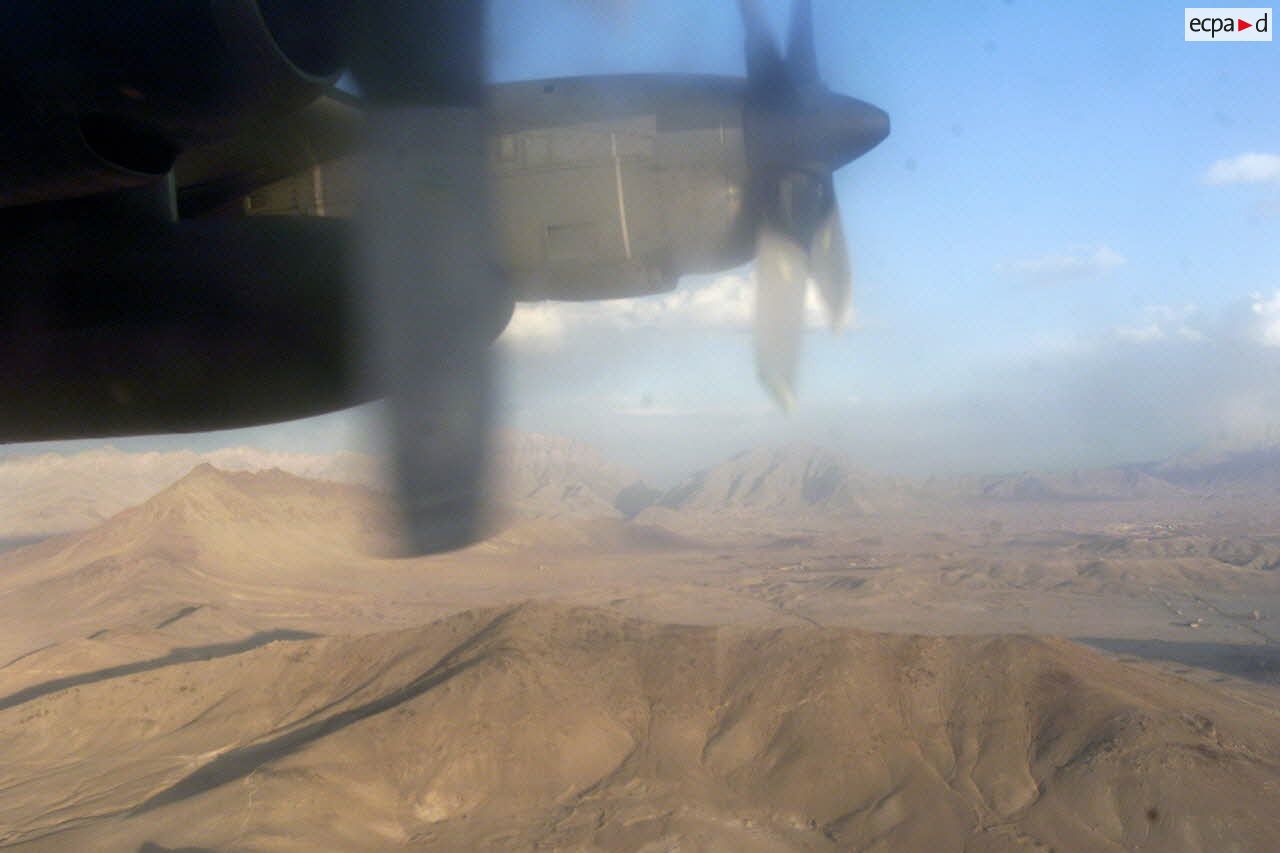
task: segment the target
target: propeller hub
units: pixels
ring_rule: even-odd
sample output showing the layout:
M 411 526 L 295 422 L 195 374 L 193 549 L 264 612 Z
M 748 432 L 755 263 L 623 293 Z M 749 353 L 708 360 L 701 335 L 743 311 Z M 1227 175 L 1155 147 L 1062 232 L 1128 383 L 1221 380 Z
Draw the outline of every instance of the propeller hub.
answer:
M 818 125 L 814 130 L 814 143 L 821 148 L 821 158 L 833 171 L 868 152 L 886 138 L 890 131 L 890 122 L 888 114 L 876 106 L 860 100 L 842 95 L 827 93 L 823 99 Z
M 766 170 L 803 168 L 826 173 L 834 171 L 871 150 L 888 136 L 891 124 L 887 113 L 873 105 L 857 99 L 821 90 L 790 104 L 777 106 L 748 102 L 744 117 L 744 127 L 749 159 L 757 169 Z

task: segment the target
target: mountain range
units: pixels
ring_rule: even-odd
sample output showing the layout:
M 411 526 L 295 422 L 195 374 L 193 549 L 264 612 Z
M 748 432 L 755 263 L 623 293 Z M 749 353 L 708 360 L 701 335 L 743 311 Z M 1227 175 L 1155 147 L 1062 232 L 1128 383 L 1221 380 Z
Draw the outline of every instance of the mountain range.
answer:
M 900 506 L 906 493 L 901 483 L 858 470 L 847 459 L 829 450 L 805 444 L 795 444 L 777 448 L 761 448 L 742 452 L 717 465 L 694 474 L 655 500 L 658 506 L 676 511 L 709 513 L 758 512 L 788 515 L 806 514 L 815 512 L 865 515 Z
M 310 480 L 358 485 L 381 491 L 386 486 L 378 460 L 369 455 L 345 451 L 329 454 L 305 454 L 238 447 L 199 453 L 189 450 L 135 453 L 107 447 L 67 455 L 50 453 L 0 459 L 0 539 L 18 540 L 87 529 L 153 496 L 205 463 L 228 473 L 278 470 Z M 495 441 L 493 494 L 506 513 L 518 518 L 551 517 L 619 517 L 614 504 L 622 490 L 640 479 L 634 472 L 606 460 L 591 447 L 569 438 L 503 431 Z
M 672 512 L 701 516 L 873 516 L 946 500 L 1018 502 L 1198 500 L 1213 497 L 1273 498 L 1280 493 L 1280 445 L 1208 450 L 1156 462 L 1061 472 L 1023 472 L 1000 475 L 936 477 L 921 482 L 866 472 L 835 451 L 803 444 L 746 450 L 694 474 L 665 491 L 647 486 L 636 472 L 608 460 L 586 443 L 563 437 L 505 431 L 495 441 L 493 495 L 507 518 L 631 518 L 647 511 L 649 517 Z M 17 540 L 88 528 L 147 499 L 203 463 L 232 472 L 276 469 L 314 480 L 382 488 L 378 460 L 359 453 L 307 454 L 233 448 L 201 453 L 189 451 L 130 453 L 108 447 L 68 455 L 48 454 L 0 459 L 0 539 Z

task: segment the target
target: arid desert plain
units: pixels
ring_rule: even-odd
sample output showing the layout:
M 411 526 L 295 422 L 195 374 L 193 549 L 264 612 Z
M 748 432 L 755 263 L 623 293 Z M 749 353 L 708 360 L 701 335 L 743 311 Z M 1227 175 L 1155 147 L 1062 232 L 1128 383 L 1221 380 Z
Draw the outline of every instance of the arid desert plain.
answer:
M 574 441 L 519 435 L 502 452 L 493 537 L 460 553 L 410 560 L 385 558 L 394 534 L 386 501 L 356 470 L 230 470 L 196 459 L 140 460 L 112 451 L 81 460 L 34 457 L 0 464 L 9 548 L 0 555 L 0 849 L 19 851 L 882 851 L 895 853 L 1161 851 L 1268 853 L 1280 845 L 1280 451 L 1263 447 L 1104 470 L 912 481 L 869 475 L 819 447 L 782 447 L 741 452 L 660 493 Z

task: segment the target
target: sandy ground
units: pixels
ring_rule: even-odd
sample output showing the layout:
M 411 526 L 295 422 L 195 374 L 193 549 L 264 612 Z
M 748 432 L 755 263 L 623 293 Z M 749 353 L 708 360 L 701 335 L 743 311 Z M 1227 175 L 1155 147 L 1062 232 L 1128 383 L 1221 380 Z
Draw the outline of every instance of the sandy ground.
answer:
M 866 517 L 791 518 L 647 512 L 632 522 L 562 518 L 522 522 L 464 553 L 407 562 L 368 556 L 386 541 L 385 509 L 361 490 L 285 476 L 202 472 L 96 529 L 0 553 L 0 846 L 21 850 L 883 850 L 887 851 L 1272 850 L 1280 836 L 1280 572 L 1272 564 L 1278 541 L 1263 509 L 1160 502 L 958 503 Z

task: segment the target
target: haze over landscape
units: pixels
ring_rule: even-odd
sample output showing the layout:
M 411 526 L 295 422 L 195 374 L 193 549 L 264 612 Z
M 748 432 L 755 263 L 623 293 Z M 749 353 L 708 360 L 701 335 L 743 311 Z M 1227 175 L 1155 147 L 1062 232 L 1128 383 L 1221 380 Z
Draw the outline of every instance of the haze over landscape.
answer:
M 29 512 L 8 514 L 9 525 L 61 519 L 72 531 L 0 554 L 0 845 L 17 850 L 597 849 L 602 850 L 1264 850 L 1280 831 L 1271 804 L 1280 781 L 1280 666 L 1274 617 L 1280 610 L 1280 541 L 1271 524 L 1280 501 L 1280 448 L 1192 456 L 1142 466 L 1052 474 L 913 480 L 865 473 L 831 450 L 798 444 L 741 452 L 659 491 L 580 441 L 508 432 L 500 452 L 494 536 L 460 553 L 406 561 L 377 557 L 395 531 L 385 496 L 369 487 L 372 459 L 241 450 L 214 457 L 99 450 L 5 461 L 0 473 Z M 88 470 L 135 490 L 94 489 Z

